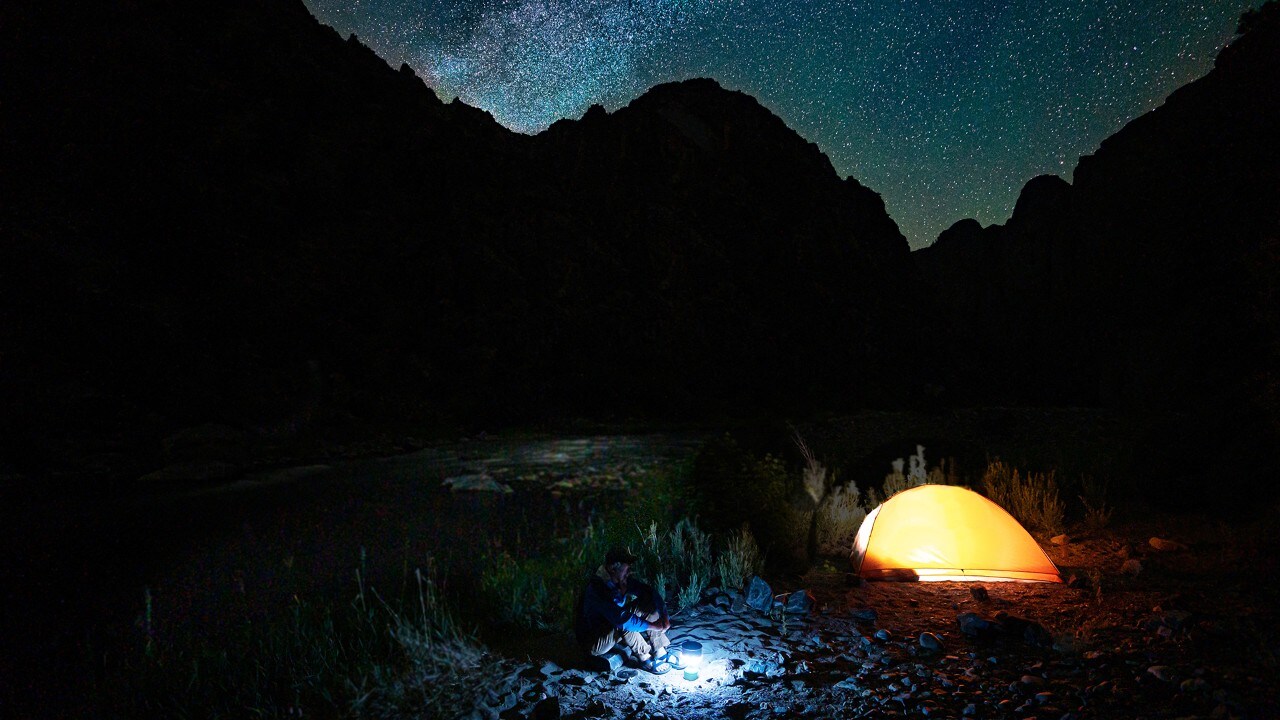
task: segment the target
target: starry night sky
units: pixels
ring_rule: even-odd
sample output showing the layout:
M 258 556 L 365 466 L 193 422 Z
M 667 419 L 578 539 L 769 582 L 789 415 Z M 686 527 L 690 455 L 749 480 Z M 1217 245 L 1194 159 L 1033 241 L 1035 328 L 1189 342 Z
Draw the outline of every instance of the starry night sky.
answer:
M 883 195 L 889 211 L 913 247 L 925 246 L 954 221 L 971 216 L 986 224 L 1005 222 L 1023 184 L 1036 175 L 1053 172 L 1069 179 L 1077 159 L 1133 118 L 1159 105 L 1172 90 L 1208 72 L 1218 49 L 1230 39 L 1247 0 L 776 0 L 304 0 L 316 17 L 345 35 L 353 32 L 394 66 L 406 61 L 447 101 L 456 95 L 515 130 L 534 133 L 563 117 L 577 118 L 594 102 L 615 110 L 659 82 L 707 76 L 754 96 L 806 138 L 817 143 L 842 175 L 851 175 Z

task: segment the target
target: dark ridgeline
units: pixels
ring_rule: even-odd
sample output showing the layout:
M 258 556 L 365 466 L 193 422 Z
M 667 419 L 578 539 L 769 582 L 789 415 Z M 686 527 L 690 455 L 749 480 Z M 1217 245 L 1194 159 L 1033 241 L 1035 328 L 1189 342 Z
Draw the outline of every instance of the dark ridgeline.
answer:
M 836 175 L 827 158 L 754 100 L 705 80 L 660 86 L 611 116 L 598 109 L 533 138 L 509 132 L 478 109 L 441 102 L 407 67 L 395 72 L 363 45 L 315 22 L 299 0 L 157 1 L 55 11 L 35 2 L 5 3 L 4 224 L 2 267 L 4 435 L 36 447 L 51 433 L 139 428 L 154 432 L 213 419 L 256 427 L 356 418 L 420 417 L 497 423 L 560 416 L 672 416 L 767 409 L 798 411 L 897 398 L 912 326 L 909 249 L 876 193 Z
M 1184 474 L 1221 466 L 1234 473 L 1272 448 L 1280 409 L 1275 382 L 1280 319 L 1276 301 L 1280 44 L 1273 5 L 1218 59 L 1217 68 L 1108 140 L 1077 169 L 1074 186 L 1051 176 L 1030 181 L 1007 225 L 984 228 L 965 220 L 913 255 L 874 192 L 836 174 L 824 156 L 751 98 L 702 79 L 660 86 L 610 115 L 598 106 L 533 138 L 509 132 L 474 107 L 441 103 L 407 67 L 395 72 L 361 44 L 317 23 L 298 0 L 154 1 L 72 10 L 26 1 L 0 5 L 6 112 L 0 113 L 3 242 L 0 246 L 0 432 L 38 467 L 53 438 L 153 437 L 179 427 L 214 419 L 261 430 L 399 418 L 498 423 L 571 416 L 684 417 L 932 402 L 1082 404 L 1189 413 L 1161 437 L 1194 439 L 1198 465 L 1171 461 Z
M 1018 402 L 1099 404 L 1162 415 L 1138 464 L 1171 494 L 1193 489 L 1215 474 L 1223 491 L 1273 485 L 1280 420 L 1280 82 L 1280 5 L 1273 2 L 1254 15 L 1249 31 L 1220 53 L 1212 72 L 1173 93 L 1162 106 L 1130 122 L 1078 164 L 1073 185 L 1051 175 L 1028 182 L 1007 225 L 984 228 L 971 219 L 958 222 L 929 247 L 912 254 L 929 286 L 942 300 L 939 307 L 964 341 L 956 350 L 970 372 L 957 386 L 969 401 L 1003 396 Z M 1192 503 L 1203 497 L 1198 493 L 1183 496 Z
M 900 388 L 906 329 L 898 325 L 914 317 L 904 288 L 911 271 L 906 243 L 878 195 L 852 179 L 840 180 L 826 157 L 748 95 L 723 90 L 711 79 L 659 85 L 611 116 L 595 105 L 580 122 L 560 121 L 532 140 L 529 166 L 536 175 L 524 184 L 543 191 L 534 202 L 556 211 L 516 213 L 516 223 L 533 216 L 548 224 L 538 235 L 560 247 L 528 257 L 524 264 L 551 263 L 532 275 L 552 284 L 534 295 L 555 298 L 549 312 L 564 316 L 551 325 L 561 334 L 547 348 L 553 362 L 537 370 L 536 376 L 564 377 L 568 397 L 578 380 L 556 366 L 566 365 L 585 382 L 587 409 L 598 414 L 632 407 L 659 414 L 699 407 L 713 412 L 796 411 L 869 400 L 891 403 Z M 613 389 L 593 402 L 597 388 Z

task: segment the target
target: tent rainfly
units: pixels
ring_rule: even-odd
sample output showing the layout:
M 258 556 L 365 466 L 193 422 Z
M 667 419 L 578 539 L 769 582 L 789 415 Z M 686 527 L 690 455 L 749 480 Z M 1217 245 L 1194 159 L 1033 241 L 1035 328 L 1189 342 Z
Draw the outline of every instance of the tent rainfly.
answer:
M 886 501 L 867 516 L 857 534 L 851 558 L 856 573 L 866 579 L 936 581 L 1006 581 L 1063 582 L 1057 568 L 1026 530 L 1005 510 L 982 495 L 958 486 L 922 485 L 899 493 Z

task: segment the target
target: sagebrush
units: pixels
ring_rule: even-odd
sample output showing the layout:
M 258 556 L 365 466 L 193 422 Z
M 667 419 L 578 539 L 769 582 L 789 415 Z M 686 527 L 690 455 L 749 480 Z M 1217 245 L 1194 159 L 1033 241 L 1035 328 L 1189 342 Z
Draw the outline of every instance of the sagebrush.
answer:
M 719 555 L 716 562 L 716 573 L 720 580 L 721 586 L 726 589 L 742 590 L 750 576 L 759 574 L 763 568 L 763 559 L 755 539 L 746 525 L 729 535 L 726 548 Z
M 856 535 L 867 514 L 867 509 L 860 504 L 861 496 L 855 482 L 834 487 L 828 494 L 817 511 L 816 526 L 816 542 L 819 555 L 840 555 L 849 553 Z
M 1040 473 L 1024 472 L 996 460 L 989 463 L 982 477 L 982 486 L 984 494 L 1006 510 L 1026 528 L 1046 534 L 1056 534 L 1062 532 L 1065 513 L 1065 507 L 1060 497 L 1055 472 Z
M 635 571 L 652 579 L 656 587 L 678 608 L 693 606 L 698 601 L 712 574 L 713 561 L 710 536 L 699 528 L 691 518 L 681 518 L 670 530 L 662 531 L 656 522 L 651 522 L 648 528 L 642 530 L 640 556 Z

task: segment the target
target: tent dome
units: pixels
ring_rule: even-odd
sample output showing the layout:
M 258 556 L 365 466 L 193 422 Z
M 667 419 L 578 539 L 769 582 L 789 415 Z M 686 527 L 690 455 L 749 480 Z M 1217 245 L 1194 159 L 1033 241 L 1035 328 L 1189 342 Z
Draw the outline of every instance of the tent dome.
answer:
M 851 559 L 856 573 L 866 579 L 903 580 L 958 580 L 1063 582 L 1059 572 L 1043 550 L 1023 527 L 1004 509 L 980 494 L 958 486 L 923 485 L 898 493 L 867 515 L 856 537 Z

